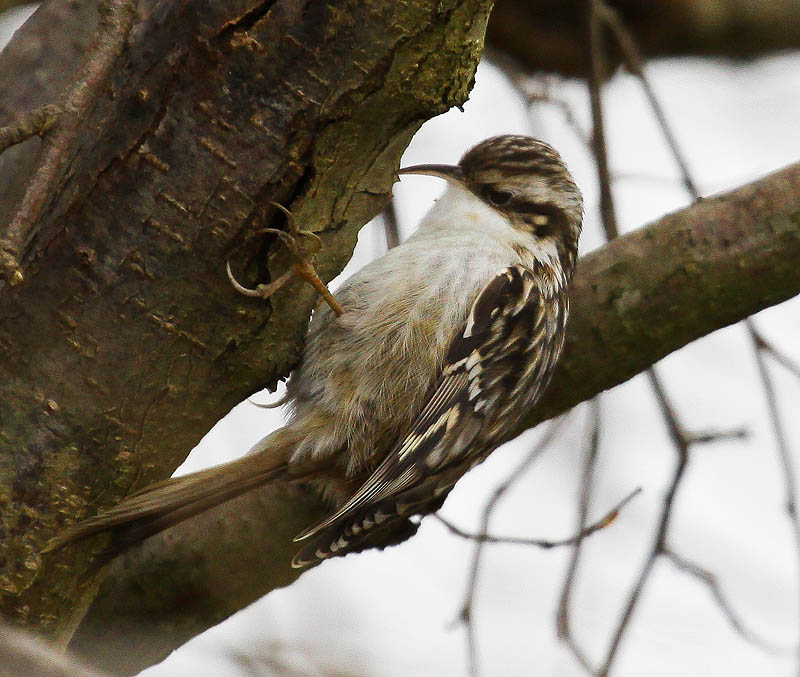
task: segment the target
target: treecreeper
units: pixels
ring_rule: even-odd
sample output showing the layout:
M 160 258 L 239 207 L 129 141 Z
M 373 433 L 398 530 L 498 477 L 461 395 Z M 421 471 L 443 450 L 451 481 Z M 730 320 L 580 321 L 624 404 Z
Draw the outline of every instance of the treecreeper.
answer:
M 558 153 L 548 144 L 526 136 L 506 135 L 487 139 L 469 150 L 456 165 L 418 165 L 399 170 L 399 174 L 427 174 L 445 179 L 448 187 L 411 237 L 348 279 L 336 294 L 341 314 L 322 304 L 313 312 L 300 364 L 287 382 L 288 422 L 260 441 L 241 459 L 152 486 L 104 512 L 68 528 L 47 546 L 50 550 L 101 532 L 113 532 L 108 549 L 97 557 L 108 559 L 143 539 L 257 487 L 276 481 L 305 482 L 317 489 L 330 504 L 330 514 L 297 535 L 298 550 L 292 562 L 296 568 L 361 549 L 375 531 L 436 510 L 456 482 L 501 443 L 537 401 L 548 384 L 563 347 L 568 311 L 568 288 L 574 272 L 583 213 L 582 196 Z

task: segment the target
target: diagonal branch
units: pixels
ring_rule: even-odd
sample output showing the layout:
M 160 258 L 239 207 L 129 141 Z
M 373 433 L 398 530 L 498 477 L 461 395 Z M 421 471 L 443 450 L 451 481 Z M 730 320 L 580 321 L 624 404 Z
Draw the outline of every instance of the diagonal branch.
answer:
M 547 394 L 523 424 L 528 428 L 632 377 L 677 348 L 800 292 L 800 163 L 727 194 L 711 197 L 627 235 L 582 258 L 573 286 L 571 317 L 565 354 Z M 125 646 L 125 656 L 135 656 L 139 669 L 278 586 L 289 584 L 297 574 L 290 567 L 293 534 L 305 527 L 313 511 L 314 497 L 273 487 L 255 492 L 160 535 L 116 562 L 73 640 L 73 648 L 92 657 L 116 655 Z M 220 595 L 198 599 L 198 591 L 225 591 Z
M 19 284 L 25 279 L 21 267 L 22 253 L 32 239 L 36 224 L 55 187 L 62 179 L 68 165 L 78 151 L 79 133 L 92 109 L 104 90 L 112 68 L 120 55 L 133 23 L 136 2 L 132 0 L 104 0 L 99 6 L 100 22 L 95 43 L 87 54 L 70 87 L 63 93 L 57 106 L 44 106 L 34 111 L 15 129 L 9 130 L 6 135 L 10 142 L 0 148 L 0 152 L 13 143 L 18 143 L 35 134 L 46 134 L 37 168 L 30 180 L 22 200 L 0 240 L 0 277 L 13 286 Z
M 708 589 L 720 610 L 721 610 L 731 626 L 742 638 L 768 652 L 781 654 L 794 653 L 794 649 L 788 650 L 784 647 L 778 646 L 761 638 L 748 629 L 736 613 L 722 588 L 716 575 L 706 569 L 678 554 L 666 545 L 661 553 L 677 568 L 685 572 L 705 585 Z

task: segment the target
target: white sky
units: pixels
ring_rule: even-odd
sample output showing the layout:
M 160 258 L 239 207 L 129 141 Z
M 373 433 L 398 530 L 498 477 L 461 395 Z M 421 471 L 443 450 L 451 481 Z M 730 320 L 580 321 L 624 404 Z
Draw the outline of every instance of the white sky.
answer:
M 464 632 L 451 624 L 462 602 L 472 548 L 429 518 L 414 539 L 398 547 L 327 562 L 199 637 L 144 674 L 149 676 L 279 675 L 259 657 L 285 659 L 303 675 L 435 676 L 467 674 Z M 681 554 L 714 571 L 740 618 L 753 633 L 788 647 L 798 635 L 798 566 L 788 521 L 783 510 L 783 482 L 752 355 L 741 327 L 730 328 L 703 339 L 665 359 L 658 367 L 688 430 L 748 428 L 751 439 L 697 447 L 677 502 L 669 543 Z M 653 62 L 648 71 L 703 194 L 737 186 L 799 159 L 800 146 L 800 52 L 742 65 L 704 59 Z M 592 515 L 596 518 L 637 485 L 644 490 L 611 527 L 587 540 L 572 610 L 576 638 L 596 665 L 601 661 L 620 609 L 647 550 L 675 456 L 646 381 L 640 376 L 603 396 L 603 438 Z M 736 634 L 701 584 L 660 560 L 622 647 L 614 674 L 618 677 L 796 675 L 792 657 L 768 655 Z M 494 545 L 486 550 L 475 610 L 482 675 L 567 677 L 584 674 L 555 638 L 554 614 L 569 552 L 565 549 L 546 550 Z M 533 133 L 560 149 L 585 194 L 587 209 L 582 251 L 601 244 L 595 174 L 587 151 L 555 107 L 541 103 L 529 112 L 498 70 L 483 64 L 464 114 L 454 110 L 426 124 L 411 143 L 402 163 L 454 162 L 475 142 L 501 132 Z M 618 214 L 622 230 L 631 230 L 689 202 L 635 79 L 619 73 L 605 90 L 606 116 Z M 579 407 L 564 432 L 497 511 L 491 530 L 497 534 L 558 538 L 574 532 L 576 492 L 584 446 L 586 411 Z M 507 445 L 460 482 L 444 507 L 444 515 L 464 528 L 475 531 L 483 502 L 536 440 L 537 430 Z M 280 423 L 280 415 L 244 403 L 215 427 L 182 468 L 182 472 L 233 458 Z M 795 300 L 759 314 L 757 322 L 768 338 L 799 361 L 800 304 Z M 408 234 L 442 188 L 434 178 L 408 177 L 395 187 L 403 233 Z M 800 428 L 796 416 L 800 382 L 773 367 L 796 461 L 800 462 Z M 588 101 L 583 83 L 554 81 L 551 93 L 569 103 L 584 129 L 589 129 Z M 366 225 L 347 275 L 383 250 L 382 225 Z

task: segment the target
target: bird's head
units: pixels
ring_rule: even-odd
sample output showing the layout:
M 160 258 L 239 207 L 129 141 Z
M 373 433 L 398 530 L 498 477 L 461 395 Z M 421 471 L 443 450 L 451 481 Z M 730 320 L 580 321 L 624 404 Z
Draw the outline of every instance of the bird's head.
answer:
M 563 270 L 569 278 L 574 269 L 582 223 L 583 206 L 582 195 L 559 154 L 547 143 L 530 137 L 518 135 L 504 135 L 487 139 L 470 149 L 461 159 L 458 165 L 426 164 L 399 169 L 400 174 L 425 174 L 439 177 L 475 195 L 484 203 L 504 216 L 512 228 L 531 236 L 531 250 L 556 250 Z

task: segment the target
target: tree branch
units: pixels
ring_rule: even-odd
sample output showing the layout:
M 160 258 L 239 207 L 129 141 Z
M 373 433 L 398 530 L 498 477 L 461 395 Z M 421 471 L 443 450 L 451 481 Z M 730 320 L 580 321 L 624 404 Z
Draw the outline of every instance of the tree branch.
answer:
M 623 237 L 581 259 L 573 288 L 567 350 L 548 393 L 524 423 L 528 427 L 563 412 L 598 393 L 623 382 L 677 348 L 800 292 L 800 163 L 724 195 L 709 198 Z M 275 486 L 249 494 L 156 537 L 114 563 L 71 646 L 96 664 L 122 672 L 150 664 L 202 630 L 213 625 L 276 587 L 288 584 L 299 574 L 290 568 L 293 535 L 307 526 L 316 507 L 315 499 Z M 136 662 L 120 670 L 120 660 Z
M 79 150 L 81 126 L 90 115 L 99 98 L 107 89 L 113 66 L 120 56 L 133 23 L 135 4 L 134 0 L 103 0 L 99 5 L 100 23 L 93 46 L 86 55 L 71 85 L 61 96 L 57 107 L 42 107 L 32 112 L 22 130 L 11 130 L 10 138 L 15 144 L 35 134 L 44 135 L 40 161 L 10 222 L 0 234 L 0 276 L 11 285 L 20 284 L 24 278 L 20 263 L 23 253 L 29 246 L 41 214 L 54 196 L 54 189 Z
M 74 660 L 57 647 L 51 646 L 32 635 L 7 625 L 0 620 L 0 675 L 7 677 L 73 677 L 77 675 L 84 677 L 105 677 L 87 666 Z
M 742 0 L 615 0 L 611 4 L 631 28 L 646 58 L 673 56 L 722 56 L 742 59 L 755 57 L 779 50 L 795 49 L 800 41 L 800 13 L 795 0 L 765 0 L 756 4 Z M 575 8 L 580 3 L 560 0 L 498 0 L 488 28 L 487 39 L 491 47 L 514 56 L 530 71 L 546 71 L 581 77 L 586 74 L 582 42 L 574 38 L 581 30 L 580 14 Z M 610 67 L 615 67 L 622 62 L 622 55 L 617 51 L 611 55 Z

